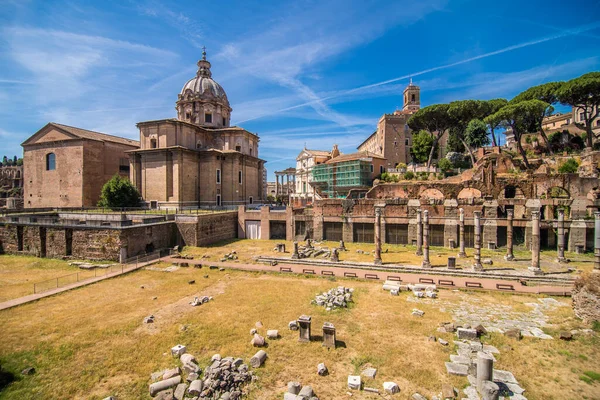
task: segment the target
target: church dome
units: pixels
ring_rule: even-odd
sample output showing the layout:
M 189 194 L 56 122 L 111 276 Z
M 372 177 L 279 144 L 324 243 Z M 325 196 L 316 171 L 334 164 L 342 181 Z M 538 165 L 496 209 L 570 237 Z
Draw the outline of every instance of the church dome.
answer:
M 178 119 L 189 122 L 209 127 L 228 127 L 231 109 L 227 96 L 222 86 L 212 79 L 211 64 L 206 59 L 206 51 L 204 50 L 202 54 L 202 59 L 197 62 L 198 70 L 196 76 L 185 83 L 178 97 L 176 104 L 176 108 L 178 112 Z

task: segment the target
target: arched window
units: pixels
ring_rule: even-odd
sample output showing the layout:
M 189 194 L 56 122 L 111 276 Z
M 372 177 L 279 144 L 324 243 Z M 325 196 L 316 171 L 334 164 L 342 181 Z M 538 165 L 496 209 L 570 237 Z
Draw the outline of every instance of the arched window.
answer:
M 50 171 L 51 170 L 55 170 L 56 168 L 56 157 L 54 153 L 50 153 L 46 155 L 46 170 Z

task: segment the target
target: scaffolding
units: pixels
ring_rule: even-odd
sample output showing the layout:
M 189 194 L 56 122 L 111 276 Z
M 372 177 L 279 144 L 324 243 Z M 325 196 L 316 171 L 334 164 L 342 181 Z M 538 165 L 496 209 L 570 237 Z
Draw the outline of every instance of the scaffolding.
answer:
M 312 179 L 311 184 L 320 192 L 321 196 L 329 198 L 345 198 L 351 189 L 364 188 L 369 188 L 371 185 L 372 164 L 370 159 L 360 159 L 328 164 L 322 164 L 314 166 L 312 170 Z

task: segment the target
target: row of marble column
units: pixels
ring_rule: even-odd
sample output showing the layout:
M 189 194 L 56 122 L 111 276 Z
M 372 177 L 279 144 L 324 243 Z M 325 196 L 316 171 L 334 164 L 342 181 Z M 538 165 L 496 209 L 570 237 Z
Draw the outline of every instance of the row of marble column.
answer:
M 276 184 L 276 195 L 287 195 L 293 193 L 295 188 L 295 175 L 285 173 L 275 172 Z M 279 182 L 281 177 L 281 183 Z
M 418 209 L 416 217 L 417 223 L 417 244 L 416 255 L 423 256 L 422 268 L 431 268 L 429 253 L 430 232 L 429 225 L 429 211 Z M 540 211 L 531 211 L 532 222 L 531 249 L 532 256 L 530 270 L 535 274 L 542 274 L 540 263 Z M 473 271 L 482 271 L 481 254 L 482 236 L 481 211 L 474 211 L 474 258 Z M 568 261 L 565 257 L 565 218 L 564 209 L 560 208 L 558 212 L 557 231 L 557 262 L 562 263 Z M 381 264 L 381 218 L 382 212 L 381 208 L 375 207 L 375 264 Z M 594 271 L 600 272 L 600 212 L 595 212 L 594 245 Z M 507 252 L 504 258 L 508 261 L 516 260 L 513 253 L 513 221 L 514 217 L 513 210 L 507 210 Z M 466 257 L 465 246 L 465 240 L 464 209 L 459 208 L 459 250 L 458 257 Z

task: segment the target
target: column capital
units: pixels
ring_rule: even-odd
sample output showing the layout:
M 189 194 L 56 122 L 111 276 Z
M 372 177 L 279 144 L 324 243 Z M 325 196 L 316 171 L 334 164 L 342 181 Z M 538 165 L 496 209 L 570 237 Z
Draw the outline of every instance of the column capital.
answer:
M 595 219 L 598 220 L 600 219 L 600 211 L 595 211 L 594 214 Z
M 534 212 L 532 209 L 531 214 L 532 221 L 533 220 L 539 220 L 540 218 L 540 212 L 536 210 Z
M 514 217 L 514 210 L 512 209 L 508 209 L 507 211 L 506 209 L 507 215 L 507 219 L 513 219 Z
M 558 208 L 558 214 L 559 218 L 562 217 L 564 217 L 565 213 L 565 209 L 561 207 L 562 208 Z

